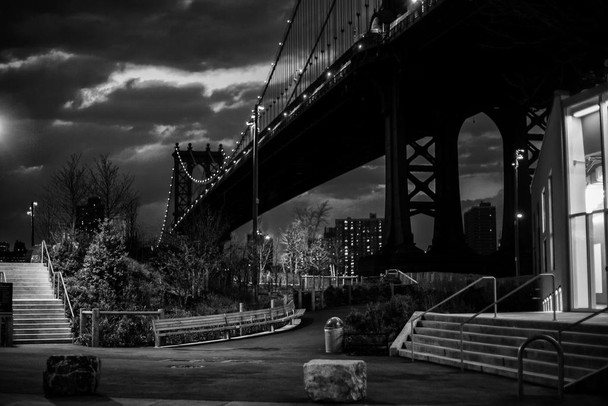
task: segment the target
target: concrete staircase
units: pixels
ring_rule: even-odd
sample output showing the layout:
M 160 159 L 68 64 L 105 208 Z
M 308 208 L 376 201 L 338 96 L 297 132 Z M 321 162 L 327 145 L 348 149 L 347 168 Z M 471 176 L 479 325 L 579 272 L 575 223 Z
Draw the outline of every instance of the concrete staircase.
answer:
M 558 314 L 558 321 L 536 320 L 509 318 L 478 317 L 469 324 L 464 324 L 463 335 L 463 356 L 465 369 L 509 377 L 517 379 L 518 367 L 517 357 L 518 349 L 528 337 L 544 334 L 557 338 L 557 329 L 570 323 L 560 323 Z M 564 367 L 565 389 L 579 385 L 580 381 L 594 376 L 598 370 L 604 368 L 604 375 L 608 361 L 608 324 L 592 324 L 586 323 L 575 327 L 573 331 L 563 333 L 562 342 L 564 353 Z M 460 367 L 460 324 L 468 319 L 469 315 L 457 315 L 428 313 L 414 324 L 414 359 Z M 557 388 L 558 363 L 555 348 L 545 341 L 535 341 L 527 347 L 524 356 L 524 381 Z M 399 356 L 410 358 L 412 342 L 408 339 L 401 344 L 397 351 Z M 409 336 L 409 322 L 405 329 Z
M 72 343 L 72 336 L 69 321 L 65 314 L 64 306 L 62 301 L 54 298 L 47 267 L 39 263 L 0 263 L 0 271 L 4 272 L 7 282 L 13 283 L 13 344 Z

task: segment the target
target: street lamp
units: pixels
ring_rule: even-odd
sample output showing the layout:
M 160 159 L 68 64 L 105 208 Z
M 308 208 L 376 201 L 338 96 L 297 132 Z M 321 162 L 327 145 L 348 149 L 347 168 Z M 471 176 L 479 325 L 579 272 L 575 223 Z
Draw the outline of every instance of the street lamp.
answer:
M 514 161 L 513 165 L 514 169 L 514 201 L 515 205 L 514 216 L 514 248 L 515 270 L 515 276 L 518 277 L 520 276 L 520 264 L 519 241 L 519 220 L 524 216 L 519 212 L 518 191 L 518 175 L 519 161 L 524 159 L 524 149 L 516 149 L 514 155 Z
M 264 110 L 264 107 L 256 104 L 253 110 L 253 114 L 249 123 L 253 127 L 252 158 L 253 167 L 252 178 L 252 237 L 253 235 L 255 245 L 253 263 L 254 263 L 253 276 L 252 280 L 254 289 L 254 294 L 257 300 L 257 279 L 259 274 L 258 253 L 258 209 L 259 205 L 258 188 L 258 140 L 259 130 L 258 126 L 259 116 L 259 111 Z
M 32 201 L 30 205 L 29 209 L 27 213 L 31 218 L 31 246 L 33 249 L 34 245 L 34 231 L 35 211 L 35 206 L 36 208 L 38 204 L 36 201 Z

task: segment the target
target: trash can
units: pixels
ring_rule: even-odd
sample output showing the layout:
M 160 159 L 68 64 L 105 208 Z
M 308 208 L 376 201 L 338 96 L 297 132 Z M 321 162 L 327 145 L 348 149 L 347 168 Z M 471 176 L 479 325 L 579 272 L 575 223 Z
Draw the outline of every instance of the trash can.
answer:
M 325 325 L 324 332 L 325 330 L 325 345 L 326 353 L 336 353 L 342 351 L 344 323 L 339 317 L 333 317 L 328 319 Z

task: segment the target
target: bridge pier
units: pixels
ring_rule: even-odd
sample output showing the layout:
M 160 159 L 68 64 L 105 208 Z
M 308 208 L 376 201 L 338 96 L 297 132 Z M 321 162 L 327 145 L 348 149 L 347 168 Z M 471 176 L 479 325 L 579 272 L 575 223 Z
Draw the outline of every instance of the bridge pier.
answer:
M 460 256 L 469 251 L 465 241 L 462 221 L 458 162 L 458 137 L 464 118 L 449 111 L 439 111 L 435 119 L 429 125 L 434 134 L 435 148 L 435 218 L 432 245 L 429 253 L 435 256 L 452 255 Z
M 409 169 L 409 164 L 407 154 L 407 136 L 405 129 L 406 116 L 408 109 L 403 106 L 406 98 L 402 96 L 403 86 L 401 75 L 394 71 L 384 94 L 384 121 L 386 180 L 385 199 L 385 224 L 383 248 L 387 257 L 411 255 L 419 251 L 415 247 L 410 218 L 410 199 L 407 180 Z

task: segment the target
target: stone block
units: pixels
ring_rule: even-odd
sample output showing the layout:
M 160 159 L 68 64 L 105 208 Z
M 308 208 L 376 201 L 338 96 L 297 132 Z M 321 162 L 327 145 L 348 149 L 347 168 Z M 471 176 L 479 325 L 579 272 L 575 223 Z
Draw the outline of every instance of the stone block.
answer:
M 326 402 L 347 403 L 354 402 L 365 399 L 367 387 L 367 370 L 365 362 L 361 360 L 328 360 L 316 359 L 305 363 L 303 367 L 304 373 L 304 384 L 305 390 L 309 398 L 316 402 Z
M 82 355 L 52 355 L 47 360 L 47 367 L 43 374 L 43 384 L 45 396 L 67 396 L 93 394 L 96 390 L 99 384 L 101 372 L 101 361 L 98 356 Z

